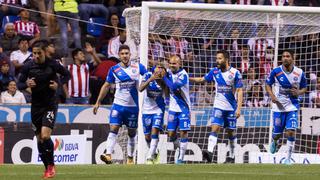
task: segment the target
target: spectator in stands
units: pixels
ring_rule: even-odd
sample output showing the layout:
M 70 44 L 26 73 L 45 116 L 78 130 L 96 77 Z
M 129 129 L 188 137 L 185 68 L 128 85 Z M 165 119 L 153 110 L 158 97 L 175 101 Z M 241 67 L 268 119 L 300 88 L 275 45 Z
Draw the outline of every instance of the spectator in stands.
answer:
M 26 100 L 23 94 L 18 90 L 17 89 L 17 85 L 15 81 L 13 80 L 11 80 L 8 85 L 7 90 L 2 92 L 0 101 L 1 103 L 12 104 L 22 104 L 26 103 Z
M 320 77 L 318 77 L 317 80 L 316 86 L 316 90 L 312 91 L 309 95 L 309 107 L 314 108 L 320 108 Z
M 13 64 L 15 68 L 15 75 L 17 76 L 21 67 L 27 62 L 32 59 L 31 58 L 32 53 L 29 50 L 28 52 L 29 45 L 28 40 L 25 38 L 23 37 L 19 39 L 18 44 L 19 50 L 13 51 L 10 56 L 10 60 Z
M 68 92 L 67 96 L 66 103 L 73 104 L 88 104 L 89 102 L 89 79 L 90 71 L 92 71 L 94 67 L 101 63 L 100 59 L 97 55 L 93 47 L 88 43 L 86 43 L 86 52 L 90 54 L 93 58 L 93 62 L 87 63 L 87 61 L 85 57 L 85 55 L 81 49 L 76 49 L 72 51 L 72 55 L 74 62 L 74 64 L 68 65 L 67 68 L 71 74 L 71 78 L 68 83 Z
M 240 33 L 239 29 L 235 28 L 237 29 L 233 29 L 231 33 L 231 39 L 226 39 L 225 42 L 227 45 L 227 49 L 230 53 L 230 62 L 233 63 L 239 61 L 240 61 L 241 53 L 241 48 L 244 43 L 245 45 L 244 39 L 240 39 Z
M 264 100 L 264 96 L 262 84 L 259 80 L 254 80 L 250 89 L 247 93 L 247 97 L 245 103 L 247 108 L 248 107 L 263 107 L 267 106 L 267 104 Z
M 109 16 L 109 10 L 102 4 L 101 0 L 100 1 L 94 0 L 82 0 L 81 3 L 79 3 L 78 7 L 80 19 L 86 21 L 90 21 L 88 20 L 92 17 L 99 17 L 108 18 Z M 80 26 L 82 30 L 82 34 L 87 34 L 86 27 L 87 27 L 87 23 L 84 23 L 80 22 Z
M 12 23 L 7 23 L 5 26 L 5 30 L 3 35 L 0 36 L 0 45 L 1 45 L 3 49 L 5 54 L 8 56 L 10 56 L 11 52 L 17 50 L 18 48 L 18 44 L 19 38 L 16 33 L 15 30 L 14 24 Z
M 0 92 L 1 92 L 7 89 L 9 82 L 15 80 L 14 76 L 10 75 L 9 71 L 10 65 L 9 67 L 9 62 L 6 60 L 4 59 L 0 61 Z
M 15 27 L 15 30 L 19 36 L 23 36 L 27 38 L 29 41 L 29 45 L 32 45 L 35 41 L 40 39 L 40 31 L 38 26 L 35 22 L 29 21 L 29 11 L 25 9 L 21 9 L 19 13 L 19 16 L 22 18 L 14 23 Z
M 139 51 L 137 47 L 134 43 L 128 40 L 126 34 L 126 30 L 124 26 L 121 26 L 119 29 L 119 35 L 109 40 L 108 49 L 108 58 L 119 58 L 118 51 L 120 46 L 123 45 L 127 45 L 130 47 L 131 57 L 133 59 L 139 58 L 138 57 Z
M 264 5 L 280 6 L 284 6 L 293 5 L 293 0 L 265 0 Z
M 70 24 L 72 31 L 73 38 L 74 44 L 76 48 L 81 48 L 81 37 L 79 28 L 78 3 L 74 0 L 63 1 L 59 0 L 54 0 L 54 10 L 56 14 L 60 16 L 61 17 L 57 17 L 57 21 L 60 28 L 60 31 L 63 55 L 64 57 L 68 57 L 68 52 L 69 54 L 68 47 L 68 23 Z M 68 17 L 68 20 L 67 18 L 63 17 Z
M 239 70 L 243 76 L 243 79 L 246 79 L 248 74 L 249 68 L 253 67 L 254 68 L 258 67 L 254 60 L 250 55 L 250 50 L 249 45 L 244 45 L 240 47 L 241 51 L 241 56 L 239 61 L 233 62 L 232 66 Z
M 240 5 L 263 5 L 265 0 L 228 0 L 233 2 L 231 3 L 234 4 L 234 3 Z
M 27 0 L 0 0 L 0 27 L 2 27 L 2 20 L 4 16 L 8 16 L 11 15 L 15 16 L 19 14 L 19 11 L 22 6 L 26 6 L 27 4 Z
M 109 40 L 113 38 L 118 36 L 119 34 L 120 23 L 119 16 L 116 14 L 112 14 L 110 17 L 109 22 L 107 26 L 103 28 L 102 34 L 100 35 L 99 40 L 96 47 L 98 52 L 100 52 L 106 56 L 107 58 L 108 56 L 108 46 Z
M 126 2 L 128 1 L 121 1 L 117 0 L 119 1 L 113 0 L 104 0 L 104 5 L 109 9 L 109 13 L 112 14 L 118 14 L 118 15 L 120 18 L 124 9 L 130 7 L 131 5 Z
M 182 62 L 183 62 L 193 56 L 192 51 L 191 45 L 184 37 L 183 39 L 181 29 L 180 27 L 176 27 L 171 34 L 173 35 L 168 39 L 163 39 L 159 37 L 159 41 L 164 45 L 165 52 L 165 56 L 168 57 L 175 56 L 175 55 L 179 56 L 182 60 Z

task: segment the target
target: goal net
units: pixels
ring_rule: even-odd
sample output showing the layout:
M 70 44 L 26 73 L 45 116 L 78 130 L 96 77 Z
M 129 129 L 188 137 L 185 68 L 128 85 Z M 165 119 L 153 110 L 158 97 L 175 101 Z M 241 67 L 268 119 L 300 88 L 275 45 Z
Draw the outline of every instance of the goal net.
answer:
M 235 153 L 235 163 L 281 163 L 285 156 L 286 139 L 284 135 L 280 140 L 280 149 L 274 156 L 269 153 L 269 145 L 271 138 L 272 123 L 271 119 L 270 100 L 265 90 L 265 81 L 266 77 L 273 67 L 281 63 L 281 54 L 284 49 L 291 48 L 295 53 L 295 64 L 305 71 L 308 82 L 308 92 L 300 98 L 302 108 L 299 112 L 299 126 L 296 136 L 296 141 L 293 158 L 296 163 L 319 163 L 320 110 L 315 108 L 314 94 L 319 94 L 320 86 L 316 84 L 319 77 L 320 59 L 319 31 L 320 13 L 316 14 L 314 9 L 310 8 L 284 7 L 240 6 L 204 4 L 156 3 L 143 3 L 147 13 L 142 16 L 142 10 L 138 8 L 127 9 L 124 13 L 126 19 L 128 38 L 141 49 L 140 62 L 150 66 L 158 62 L 163 62 L 167 64 L 169 57 L 173 55 L 179 55 L 182 60 L 182 66 L 188 73 L 190 77 L 203 77 L 211 68 L 215 67 L 215 58 L 217 50 L 226 49 L 230 54 L 230 63 L 242 73 L 244 86 L 244 101 L 241 116 L 237 121 L 237 143 Z M 211 125 L 210 118 L 215 92 L 214 84 L 209 83 L 201 84 L 190 84 L 190 95 L 192 106 L 191 121 L 192 129 L 189 133 L 189 142 L 185 160 L 189 163 L 205 163 L 201 151 L 207 149 L 208 137 L 211 131 Z M 167 140 L 166 131 L 161 135 L 159 146 L 160 157 L 162 163 L 173 163 L 176 154 L 172 144 Z M 228 154 L 228 139 L 224 130 L 218 135 L 218 143 L 215 148 L 213 161 L 219 163 L 224 162 Z M 144 163 L 147 148 L 145 144 L 143 134 L 140 129 L 138 145 L 138 163 Z M 143 32 L 141 37 L 141 23 Z

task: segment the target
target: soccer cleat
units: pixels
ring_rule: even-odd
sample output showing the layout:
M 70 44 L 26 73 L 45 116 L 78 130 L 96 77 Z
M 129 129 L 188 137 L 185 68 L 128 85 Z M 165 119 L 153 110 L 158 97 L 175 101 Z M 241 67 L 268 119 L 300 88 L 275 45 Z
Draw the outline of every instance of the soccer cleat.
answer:
M 228 164 L 230 164 L 235 163 L 235 159 L 230 157 L 227 157 L 225 162 L 223 163 Z
M 112 159 L 110 154 L 102 154 L 100 157 L 101 160 L 107 164 L 112 164 Z
M 55 166 L 53 165 L 48 165 L 48 167 L 46 171 L 44 172 L 43 179 L 53 178 L 54 177 L 56 173 Z
M 154 153 L 153 163 L 156 164 L 160 164 L 160 157 L 159 153 L 155 154 Z
M 292 163 L 290 159 L 285 159 L 285 162 L 284 160 L 283 164 L 288 165 L 292 165 Z
M 178 165 L 185 164 L 183 160 L 179 159 L 174 163 Z
M 146 163 L 147 165 L 151 165 L 154 164 L 154 160 L 152 159 L 147 159 Z
M 276 152 L 277 142 L 273 140 L 270 146 L 270 153 L 274 154 Z
M 128 156 L 127 159 L 127 164 L 129 165 L 133 165 L 134 164 L 134 160 L 133 157 Z
M 202 154 L 203 152 L 203 160 L 204 158 L 207 162 L 208 163 L 212 163 L 213 157 L 213 153 L 207 150 L 203 150 Z

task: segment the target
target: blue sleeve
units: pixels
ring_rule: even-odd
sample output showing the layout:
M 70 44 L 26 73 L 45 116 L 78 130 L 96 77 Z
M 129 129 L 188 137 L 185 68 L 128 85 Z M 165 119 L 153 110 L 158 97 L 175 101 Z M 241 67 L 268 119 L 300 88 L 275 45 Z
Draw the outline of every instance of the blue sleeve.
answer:
M 106 82 L 111 83 L 115 83 L 115 78 L 113 74 L 113 68 L 114 70 L 113 66 L 111 69 L 110 67 L 108 74 L 106 78 Z
M 174 83 L 167 77 L 165 76 L 163 79 L 165 83 L 169 88 L 170 90 L 174 91 L 174 92 L 178 90 L 188 82 L 188 78 L 187 75 L 182 75 L 184 76 L 180 76 L 178 81 Z
M 205 80 L 210 83 L 211 82 L 214 80 L 213 75 L 214 77 L 214 72 L 213 74 L 214 70 L 215 69 L 211 69 L 204 77 Z
M 275 72 L 273 69 L 267 78 L 266 81 L 266 83 L 267 85 L 272 86 L 275 82 Z
M 148 73 L 146 73 L 143 75 L 142 82 L 145 82 L 152 76 Z
M 243 86 L 242 80 L 242 76 L 239 71 L 236 72 L 235 81 L 235 88 L 242 88 Z
M 307 87 L 307 83 L 306 79 L 305 74 L 306 73 L 302 72 L 300 84 L 299 87 L 300 85 L 300 89 L 305 88 Z
M 140 75 L 145 75 L 143 74 L 147 73 L 147 71 L 145 67 L 145 66 L 140 63 L 139 62 L 139 67 Z

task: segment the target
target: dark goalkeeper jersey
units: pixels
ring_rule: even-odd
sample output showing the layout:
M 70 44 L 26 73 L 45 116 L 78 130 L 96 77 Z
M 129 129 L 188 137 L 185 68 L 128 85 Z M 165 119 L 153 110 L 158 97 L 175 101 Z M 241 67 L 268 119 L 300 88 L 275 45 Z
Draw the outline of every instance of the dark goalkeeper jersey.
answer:
M 49 88 L 50 83 L 51 79 L 59 83 L 57 73 L 61 75 L 60 80 L 62 84 L 67 83 L 70 77 L 70 72 L 60 64 L 56 61 L 46 59 L 43 64 L 38 64 L 33 61 L 31 61 L 25 64 L 22 69 L 19 78 L 19 89 L 23 89 L 27 88 L 26 81 L 29 78 L 34 78 L 36 85 L 32 90 L 32 103 L 31 101 L 33 107 L 53 107 L 57 106 L 57 99 L 55 91 Z

